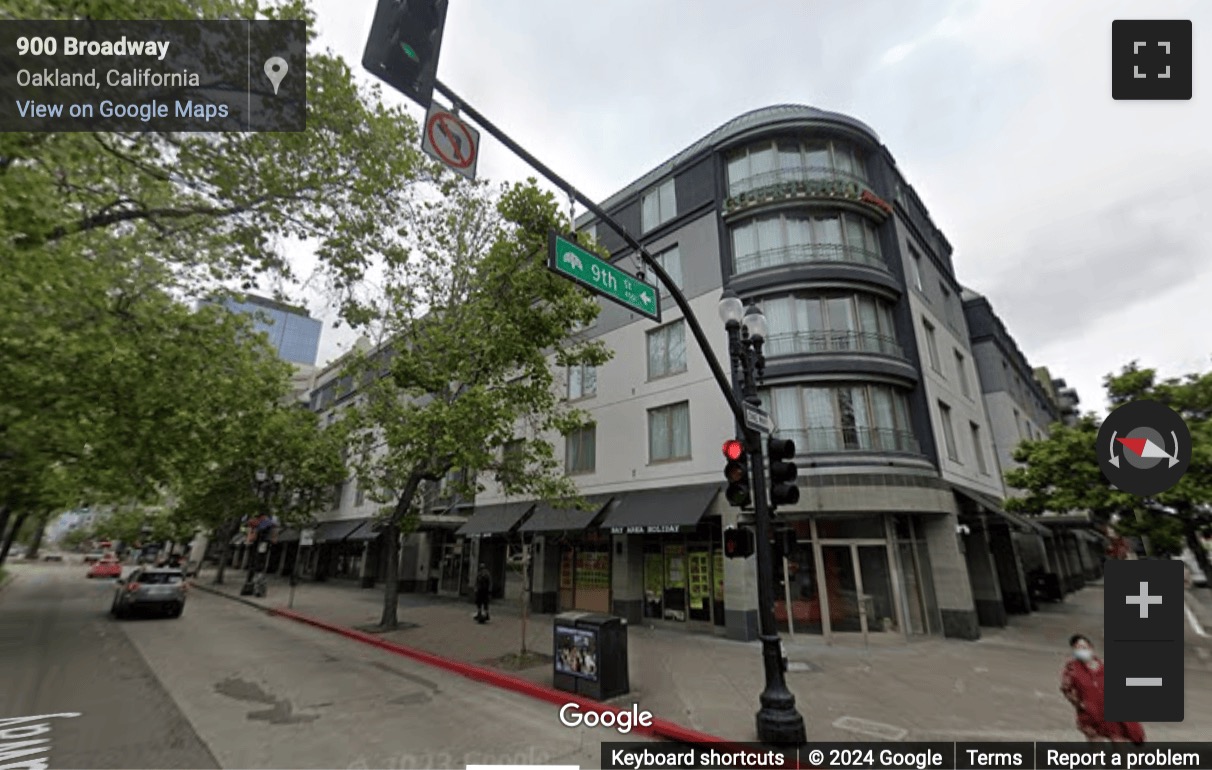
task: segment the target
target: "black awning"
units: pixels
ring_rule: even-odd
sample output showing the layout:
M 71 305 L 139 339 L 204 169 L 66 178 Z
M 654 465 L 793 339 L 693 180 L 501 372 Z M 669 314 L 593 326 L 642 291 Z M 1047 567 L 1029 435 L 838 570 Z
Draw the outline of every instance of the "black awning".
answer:
M 361 525 L 344 539 L 347 542 L 367 542 L 375 540 L 382 534 L 384 523 L 373 519 L 365 519 Z
M 316 529 L 314 539 L 316 543 L 337 542 L 343 541 L 357 529 L 369 520 L 368 518 L 328 521 L 321 522 Z
M 1046 527 L 1033 520 L 1029 515 L 1019 514 L 1011 512 L 1003 512 L 1006 517 L 1018 523 L 1023 530 L 1046 537 L 1052 534 L 1050 530 Z
M 510 532 L 535 506 L 535 502 L 514 502 L 477 507 L 467 522 L 460 527 L 456 534 L 463 535 L 485 535 L 504 534 Z
M 286 528 L 277 535 L 276 542 L 279 543 L 284 543 L 297 542 L 300 538 L 300 534 L 298 530 L 294 528 Z
M 590 505 L 590 510 L 581 510 L 573 508 L 556 508 L 546 502 L 538 504 L 535 511 L 528 520 L 519 527 L 518 532 L 553 532 L 585 529 L 599 516 L 612 499 L 612 495 L 586 496 L 586 500 Z
M 1004 525 L 1013 530 L 1047 536 L 1051 535 L 1051 530 L 1032 520 L 1027 516 L 1006 511 L 1002 502 L 988 495 L 960 486 L 954 486 L 954 492 L 974 503 L 980 511 L 998 517 Z M 961 518 L 966 515 L 962 513 Z
M 617 506 L 613 506 L 599 526 L 604 529 L 609 529 L 615 534 L 636 533 L 677 532 L 696 527 L 713 502 L 720 489 L 720 484 L 713 483 L 700 485 L 644 490 L 626 493 Z

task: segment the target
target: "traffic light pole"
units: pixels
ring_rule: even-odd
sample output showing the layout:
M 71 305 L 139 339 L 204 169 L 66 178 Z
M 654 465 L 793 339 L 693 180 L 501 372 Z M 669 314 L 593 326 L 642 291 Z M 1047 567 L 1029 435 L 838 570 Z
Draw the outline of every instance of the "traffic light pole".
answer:
M 748 445 L 751 462 L 751 484 L 754 508 L 755 550 L 758 578 L 759 628 L 766 686 L 760 696 L 761 707 L 755 716 L 759 741 L 764 743 L 801 745 L 807 742 L 804 720 L 796 708 L 795 695 L 786 687 L 784 661 L 774 610 L 775 601 L 771 511 L 768 503 L 762 434 L 743 426 L 743 434 Z M 742 400 L 758 401 L 755 371 L 760 350 L 758 341 L 744 338 L 739 322 L 726 325 L 729 339 L 729 350 L 735 380 L 739 382 Z
M 573 186 L 528 152 L 499 128 L 459 97 L 441 81 L 435 79 L 434 88 L 450 100 L 453 111 L 463 113 L 557 187 L 565 191 L 588 210 L 619 234 L 628 245 L 636 251 L 648 269 L 655 274 L 668 291 L 681 311 L 727 403 L 739 425 L 744 424 L 744 416 L 741 404 L 712 349 L 698 320 L 685 297 L 662 267 L 624 227 L 594 202 L 576 190 Z

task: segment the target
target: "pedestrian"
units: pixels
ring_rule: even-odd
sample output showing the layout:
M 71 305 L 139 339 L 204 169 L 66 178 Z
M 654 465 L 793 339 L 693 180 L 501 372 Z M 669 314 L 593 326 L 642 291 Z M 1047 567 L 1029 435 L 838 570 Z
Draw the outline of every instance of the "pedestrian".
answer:
M 477 606 L 476 621 L 482 623 L 489 621 L 489 604 L 492 587 L 492 580 L 485 564 L 481 563 L 475 584 L 475 601 Z
M 1129 742 L 1139 745 L 1145 743 L 1145 734 L 1140 722 L 1106 722 L 1104 715 L 1104 664 L 1095 654 L 1092 642 L 1083 634 L 1075 634 L 1068 640 L 1073 657 L 1064 667 L 1061 677 L 1061 692 L 1076 708 L 1076 727 L 1091 742 L 1109 741 L 1114 742 Z

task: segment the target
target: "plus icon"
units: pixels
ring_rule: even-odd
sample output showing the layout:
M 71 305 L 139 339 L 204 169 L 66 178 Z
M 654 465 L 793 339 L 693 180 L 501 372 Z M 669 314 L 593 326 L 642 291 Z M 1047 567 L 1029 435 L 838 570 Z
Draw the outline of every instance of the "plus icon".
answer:
M 1154 604 L 1161 605 L 1164 599 L 1159 595 L 1150 596 L 1148 593 L 1148 582 L 1141 581 L 1140 584 L 1140 594 L 1137 596 L 1126 596 L 1126 604 L 1135 604 L 1139 606 L 1139 617 L 1146 620 L 1149 616 L 1149 606 Z
M 1188 20 L 1115 20 L 1112 25 L 1112 95 L 1115 100 L 1190 100 L 1192 95 L 1192 23 Z

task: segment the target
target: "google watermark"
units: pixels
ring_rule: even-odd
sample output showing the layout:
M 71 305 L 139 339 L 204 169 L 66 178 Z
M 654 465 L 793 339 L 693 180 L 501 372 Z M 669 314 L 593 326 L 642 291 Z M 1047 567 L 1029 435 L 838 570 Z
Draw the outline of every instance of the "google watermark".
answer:
M 653 723 L 653 716 L 651 712 L 639 709 L 638 704 L 633 704 L 629 710 L 599 712 L 595 711 L 582 712 L 579 703 L 567 703 L 559 709 L 559 720 L 565 727 L 601 727 L 612 728 L 623 734 L 630 733 L 635 727 L 651 727 Z

